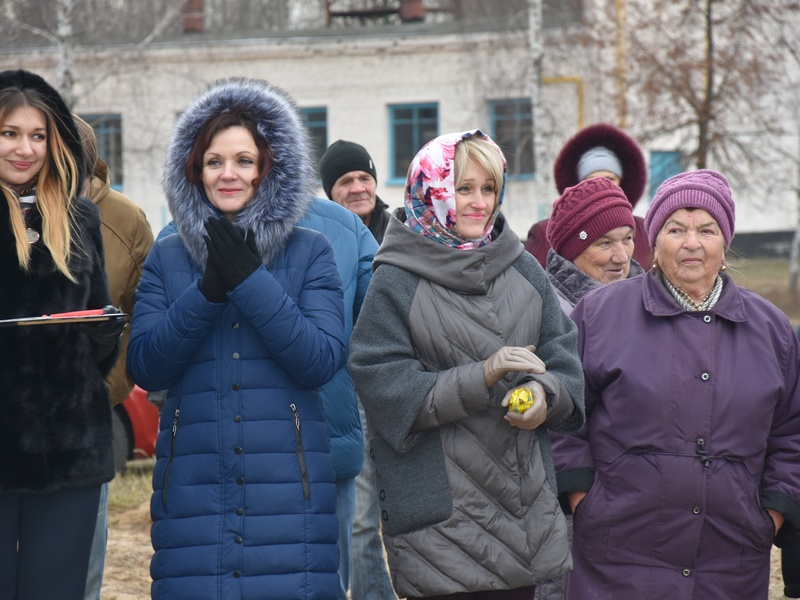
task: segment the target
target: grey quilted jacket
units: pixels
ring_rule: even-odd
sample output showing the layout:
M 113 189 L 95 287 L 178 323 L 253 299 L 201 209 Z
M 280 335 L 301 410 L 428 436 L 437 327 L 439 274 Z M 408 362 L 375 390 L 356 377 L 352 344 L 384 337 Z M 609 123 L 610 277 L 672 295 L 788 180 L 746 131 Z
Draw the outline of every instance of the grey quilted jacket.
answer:
M 499 217 L 492 243 L 474 250 L 457 250 L 412 232 L 393 217 L 375 261 L 375 272 L 351 340 L 350 369 L 366 413 L 378 483 L 384 538 L 394 587 L 399 596 L 425 596 L 526 587 L 566 572 L 571 565 L 564 517 L 558 505 L 547 428 L 569 434 L 584 424 L 582 369 L 576 351 L 576 328 L 561 309 L 545 273 Z M 482 362 L 503 345 L 524 346 L 532 343 L 549 370 L 536 378 L 548 393 L 548 418 L 537 431 L 523 431 L 508 426 L 500 403 L 505 393 L 531 374 L 511 374 L 487 391 L 483 378 Z

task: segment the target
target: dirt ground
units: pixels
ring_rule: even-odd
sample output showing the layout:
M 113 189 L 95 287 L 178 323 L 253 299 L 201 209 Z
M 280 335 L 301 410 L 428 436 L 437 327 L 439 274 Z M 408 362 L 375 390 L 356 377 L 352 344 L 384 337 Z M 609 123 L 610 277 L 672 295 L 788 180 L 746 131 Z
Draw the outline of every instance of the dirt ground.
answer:
M 149 564 L 153 553 L 150 541 L 150 526 L 149 499 L 137 507 L 125 510 L 109 509 L 109 523 L 108 542 L 103 584 L 101 592 L 101 600 L 142 600 L 150 597 L 150 585 Z

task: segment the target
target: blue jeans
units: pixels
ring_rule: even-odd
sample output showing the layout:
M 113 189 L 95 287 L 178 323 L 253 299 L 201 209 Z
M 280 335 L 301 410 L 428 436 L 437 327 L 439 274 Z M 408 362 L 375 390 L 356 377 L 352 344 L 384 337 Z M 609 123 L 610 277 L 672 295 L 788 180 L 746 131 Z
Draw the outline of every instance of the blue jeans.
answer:
M 100 595 L 103 577 L 107 538 L 108 512 L 108 482 L 101 485 L 100 500 L 97 513 L 97 518 L 91 550 L 84 600 L 100 600 Z
M 397 598 L 392 587 L 385 560 L 380 528 L 380 510 L 373 462 L 370 456 L 366 421 L 360 401 L 359 408 L 364 431 L 365 449 L 365 458 L 362 470 L 355 480 L 355 513 L 352 530 L 351 557 L 351 573 L 350 590 L 352 600 L 393 600 Z
M 348 600 L 348 594 L 350 566 L 350 552 L 355 504 L 355 478 L 349 479 L 337 479 L 336 483 L 337 493 L 337 504 L 336 513 L 339 530 L 338 544 L 340 559 L 339 571 L 340 587 L 340 600 Z

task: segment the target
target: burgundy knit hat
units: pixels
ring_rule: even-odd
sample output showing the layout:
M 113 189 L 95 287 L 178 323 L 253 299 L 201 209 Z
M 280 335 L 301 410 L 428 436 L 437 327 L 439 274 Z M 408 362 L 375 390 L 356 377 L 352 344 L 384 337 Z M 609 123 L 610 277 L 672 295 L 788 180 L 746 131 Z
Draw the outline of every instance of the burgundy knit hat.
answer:
M 602 176 L 583 181 L 572 187 L 567 188 L 555 203 L 547 225 L 546 234 L 548 240 L 555 251 L 568 260 L 572 261 L 599 238 L 615 228 L 628 226 L 635 230 L 635 224 L 630 203 L 620 187 Z
M 636 206 L 646 187 L 647 169 L 643 152 L 634 140 L 622 130 L 609 123 L 596 123 L 580 130 L 564 144 L 553 165 L 554 179 L 559 194 L 564 193 L 567 187 L 575 186 L 579 181 L 578 174 L 580 160 L 590 150 L 601 147 L 610 152 L 617 158 L 622 169 L 620 186 L 632 206 Z
M 671 214 L 682 208 L 701 208 L 713 216 L 720 228 L 728 248 L 734 233 L 735 217 L 735 206 L 727 180 L 722 174 L 707 168 L 678 174 L 664 181 L 658 189 L 646 214 L 644 223 L 650 247 L 654 248 L 657 235 Z

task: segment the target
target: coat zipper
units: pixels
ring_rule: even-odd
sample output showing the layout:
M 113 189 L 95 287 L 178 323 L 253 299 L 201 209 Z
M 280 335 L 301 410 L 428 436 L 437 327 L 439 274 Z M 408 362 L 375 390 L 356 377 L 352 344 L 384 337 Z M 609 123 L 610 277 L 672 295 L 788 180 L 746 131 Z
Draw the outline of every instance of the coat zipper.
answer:
M 307 467 L 305 459 L 301 434 L 301 424 L 299 414 L 296 406 L 293 402 L 290 406 L 293 414 L 297 452 L 301 475 L 304 498 L 307 501 L 310 497 L 310 488 L 308 478 Z
M 167 509 L 167 488 L 170 471 L 174 457 L 175 445 L 178 423 L 180 415 L 180 408 L 176 408 L 174 414 L 172 426 L 172 432 L 170 444 L 170 451 L 168 463 L 165 470 L 162 491 L 162 503 L 164 508 Z

